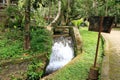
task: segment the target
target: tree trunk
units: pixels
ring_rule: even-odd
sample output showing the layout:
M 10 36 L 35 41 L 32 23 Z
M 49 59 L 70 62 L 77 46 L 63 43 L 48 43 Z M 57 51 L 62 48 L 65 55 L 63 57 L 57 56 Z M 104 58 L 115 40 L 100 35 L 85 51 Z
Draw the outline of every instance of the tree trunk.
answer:
M 24 41 L 24 50 L 29 50 L 30 48 L 30 32 L 29 28 L 30 24 L 30 4 L 31 0 L 26 0 L 25 14 L 25 28 Z
M 69 18 L 70 5 L 69 4 L 70 0 L 67 0 L 63 3 L 65 3 L 64 6 L 63 8 L 62 6 L 62 10 L 61 13 L 62 11 L 61 16 L 61 25 L 64 26 L 67 24 L 68 16 Z
M 108 14 L 108 1 L 106 0 L 105 3 L 106 3 L 105 6 L 105 16 L 109 15 Z
M 97 16 L 98 16 L 97 5 L 97 1 L 95 0 L 93 2 L 94 13 L 95 11 L 96 15 Z
M 10 0 L 7 0 L 7 5 L 9 8 L 10 2 Z
M 47 27 L 48 30 L 51 30 L 51 27 L 57 22 L 60 17 L 61 13 L 61 0 L 58 0 L 58 11 L 57 15 L 54 19 Z
M 51 9 L 52 5 L 51 7 L 52 3 L 53 2 L 49 2 L 49 10 L 48 19 L 48 23 L 50 23 L 51 17 Z
M 65 3 L 63 9 L 62 7 L 61 16 L 62 19 L 61 20 L 61 25 L 64 25 L 62 26 L 66 25 L 65 26 L 68 25 L 69 25 L 71 17 L 73 14 L 72 10 L 74 5 L 74 0 L 66 0 L 66 3 L 64 2 Z
M 69 18 L 69 14 L 71 10 L 71 5 L 74 4 L 70 2 L 73 0 L 67 0 L 67 9 L 68 9 L 66 17 L 66 21 L 65 22 L 67 26 L 69 22 L 70 21 Z

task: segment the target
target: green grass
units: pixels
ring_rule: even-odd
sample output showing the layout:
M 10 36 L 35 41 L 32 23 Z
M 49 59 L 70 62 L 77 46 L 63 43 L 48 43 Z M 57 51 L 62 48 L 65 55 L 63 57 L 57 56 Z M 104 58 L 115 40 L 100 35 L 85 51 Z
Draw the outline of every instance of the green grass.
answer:
M 18 35 L 19 34 L 21 33 L 17 32 L 17 35 L 18 36 L 16 36 L 16 31 L 4 31 L 6 32 L 1 32 L 0 37 L 0 59 L 8 59 L 18 57 L 19 54 L 20 56 L 22 52 L 23 54 L 22 42 L 20 38 L 18 37 L 16 37 L 19 36 L 21 35 Z
M 98 33 L 96 32 L 92 32 L 87 30 L 87 28 L 81 28 L 80 31 L 80 33 L 83 39 L 83 47 L 84 51 L 83 54 L 79 55 L 74 59 L 76 60 L 74 60 L 68 65 L 62 69 L 57 72 L 58 73 L 51 75 L 53 76 L 50 76 L 48 80 L 86 80 L 88 77 L 88 73 L 91 66 L 93 66 L 94 57 L 96 48 L 97 38 Z M 102 53 L 102 52 L 99 53 L 98 61 L 98 63 L 100 63 L 102 58 L 101 59 L 101 54 L 100 53 Z M 101 48 L 100 46 L 100 52 L 101 50 Z

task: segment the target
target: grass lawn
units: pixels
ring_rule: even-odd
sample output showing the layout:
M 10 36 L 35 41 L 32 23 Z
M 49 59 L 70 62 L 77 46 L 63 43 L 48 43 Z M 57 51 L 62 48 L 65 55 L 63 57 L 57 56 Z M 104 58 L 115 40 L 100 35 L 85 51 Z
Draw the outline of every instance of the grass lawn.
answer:
M 96 32 L 92 32 L 87 30 L 87 28 L 81 28 L 80 31 L 81 37 L 82 35 L 83 43 L 83 54 L 78 55 L 74 60 L 62 69 L 57 72 L 51 76 L 47 77 L 49 78 L 45 80 L 86 80 L 88 76 L 88 73 L 90 68 L 93 64 L 95 52 L 96 48 L 97 38 L 98 33 Z M 100 47 L 98 61 L 98 63 L 100 63 L 102 59 L 101 55 L 102 53 L 102 47 Z

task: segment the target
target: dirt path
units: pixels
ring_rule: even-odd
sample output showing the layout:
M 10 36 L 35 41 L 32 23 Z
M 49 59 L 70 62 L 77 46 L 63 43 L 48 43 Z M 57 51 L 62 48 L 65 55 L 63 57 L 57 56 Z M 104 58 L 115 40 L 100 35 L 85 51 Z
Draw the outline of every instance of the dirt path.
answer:
M 105 56 L 103 62 L 102 69 L 101 80 L 120 80 L 120 30 L 112 30 L 110 34 L 104 33 L 102 33 L 102 34 L 105 39 L 106 43 L 105 46 L 106 44 L 105 52 Z

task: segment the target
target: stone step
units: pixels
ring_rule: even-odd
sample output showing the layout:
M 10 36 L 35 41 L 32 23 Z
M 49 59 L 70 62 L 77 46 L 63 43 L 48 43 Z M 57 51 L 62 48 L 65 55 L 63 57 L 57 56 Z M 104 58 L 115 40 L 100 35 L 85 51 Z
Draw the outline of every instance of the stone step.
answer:
M 5 9 L 0 9 L 0 12 L 5 12 Z
M 7 16 L 4 9 L 2 10 L 1 8 L 0 11 L 1 9 L 0 14 L 0 23 L 4 23 L 5 21 Z
M 4 4 L 0 4 L 0 9 L 5 9 L 6 7 L 6 5 Z
M 71 28 L 68 26 L 59 26 L 55 28 L 59 29 L 58 28 L 64 29 L 65 28 Z
M 5 13 L 1 13 L 0 11 L 0 19 L 2 17 L 6 17 L 6 14 Z
M 57 35 L 53 35 L 53 38 L 64 36 L 62 37 L 69 37 L 71 35 L 67 34 L 61 34 L 63 35 L 59 34 Z
M 67 28 L 55 28 L 54 30 L 54 34 L 69 34 L 69 29 Z

